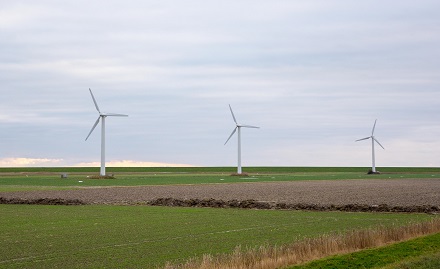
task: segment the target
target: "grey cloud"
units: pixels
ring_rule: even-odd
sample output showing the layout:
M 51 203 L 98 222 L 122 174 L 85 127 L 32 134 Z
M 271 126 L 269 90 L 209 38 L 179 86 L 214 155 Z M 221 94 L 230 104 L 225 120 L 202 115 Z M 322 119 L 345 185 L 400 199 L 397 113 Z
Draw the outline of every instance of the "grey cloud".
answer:
M 181 163 L 204 165 L 235 165 L 235 145 L 222 146 L 232 126 L 227 104 L 232 104 L 243 121 L 262 126 L 257 132 L 245 132 L 243 137 L 244 163 L 248 165 L 352 165 L 369 165 L 369 160 L 357 159 L 364 146 L 351 143 L 370 129 L 377 117 L 383 139 L 389 146 L 382 157 L 386 165 L 411 165 L 403 160 L 406 153 L 392 148 L 408 146 L 408 154 L 415 154 L 417 146 L 421 146 L 420 160 L 414 161 L 415 165 L 431 164 L 440 157 L 436 151 L 424 150 L 427 145 L 436 146 L 439 135 L 439 65 L 437 59 L 440 51 L 438 1 L 363 2 L 342 1 L 191 1 L 182 2 L 168 1 L 57 1 L 16 1 L 3 5 L 0 11 L 0 113 L 2 158 L 15 157 L 62 159 L 67 163 L 96 161 L 99 157 L 98 135 L 84 144 L 84 138 L 97 116 L 88 93 L 88 87 L 93 89 L 99 102 L 106 110 L 130 114 L 128 119 L 109 121 L 109 158 L 115 160 Z M 331 156 L 336 150 L 339 157 Z

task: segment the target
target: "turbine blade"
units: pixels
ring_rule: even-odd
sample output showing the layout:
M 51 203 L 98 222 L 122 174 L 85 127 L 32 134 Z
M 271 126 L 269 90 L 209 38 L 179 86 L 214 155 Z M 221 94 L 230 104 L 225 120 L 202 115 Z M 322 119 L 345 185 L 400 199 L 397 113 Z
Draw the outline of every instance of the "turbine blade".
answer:
M 128 115 L 124 114 L 109 113 L 101 113 L 102 116 L 115 116 L 128 117 Z
M 98 112 L 101 113 L 97 103 L 92 92 L 90 88 L 89 89 L 90 93 L 92 97 L 93 101 Z
M 253 128 L 260 128 L 260 127 L 248 125 L 239 125 L 240 127 Z
M 383 149 L 385 149 L 376 138 L 373 137 L 373 140 L 379 144 Z
M 232 110 L 230 103 L 229 106 L 233 119 L 236 124 L 238 124 L 234 114 Z
M 86 142 L 87 140 L 98 124 L 101 116 L 99 116 L 92 128 L 85 140 Z
M 377 120 L 376 118 L 372 131 L 372 137 L 374 133 Z
M 355 140 L 355 142 L 369 139 L 372 137 L 365 137 L 367 138 L 363 138 L 361 139 Z
M 236 131 L 238 127 L 235 127 L 231 134 L 228 138 L 224 144 L 225 146 L 226 144 L 234 134 Z

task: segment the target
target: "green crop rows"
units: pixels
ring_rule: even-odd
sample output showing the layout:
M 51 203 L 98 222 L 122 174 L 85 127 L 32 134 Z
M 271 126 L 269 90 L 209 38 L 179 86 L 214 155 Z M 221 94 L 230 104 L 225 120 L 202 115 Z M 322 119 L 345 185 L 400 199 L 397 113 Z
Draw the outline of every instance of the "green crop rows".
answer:
M 286 211 L 194 208 L 179 208 L 136 206 L 58 206 L 24 205 L 0 205 L 2 216 L 0 220 L 0 268 L 151 268 L 169 261 L 183 261 L 189 258 L 207 253 L 229 253 L 237 246 L 252 246 L 285 244 L 304 237 L 310 237 L 332 232 L 369 227 L 380 224 L 385 225 L 400 224 L 416 221 L 426 220 L 432 217 L 428 215 L 398 214 L 351 213 L 333 212 L 306 212 Z

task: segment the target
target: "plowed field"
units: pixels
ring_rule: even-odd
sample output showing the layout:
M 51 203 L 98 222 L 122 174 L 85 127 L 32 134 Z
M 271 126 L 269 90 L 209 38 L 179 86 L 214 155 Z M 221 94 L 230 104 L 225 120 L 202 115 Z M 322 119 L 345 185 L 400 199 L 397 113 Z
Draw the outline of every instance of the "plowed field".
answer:
M 322 205 L 340 205 L 355 204 L 376 205 L 385 204 L 391 206 L 420 206 L 425 205 L 440 206 L 440 179 L 418 179 L 378 180 L 372 179 L 370 180 L 324 180 L 284 182 L 216 184 L 178 185 L 125 187 L 103 187 L 81 188 L 70 190 L 55 190 L 8 192 L 0 193 L 0 197 L 9 199 L 13 198 L 30 199 L 48 198 L 77 199 L 86 203 L 97 204 L 130 204 L 143 203 L 160 198 L 171 198 L 184 200 L 193 199 L 238 200 L 254 200 L 262 202 L 296 204 L 300 203 Z

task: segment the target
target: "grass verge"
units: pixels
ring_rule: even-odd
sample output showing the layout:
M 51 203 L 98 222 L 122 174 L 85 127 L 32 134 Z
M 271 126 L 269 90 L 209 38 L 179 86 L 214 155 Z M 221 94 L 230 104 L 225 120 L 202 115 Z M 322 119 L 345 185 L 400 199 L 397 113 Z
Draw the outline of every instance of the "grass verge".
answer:
M 409 258 L 404 259 L 404 260 L 382 268 L 380 269 L 436 269 L 440 268 L 440 249 L 438 249 L 438 246 L 440 246 L 440 240 L 436 242 L 437 249 L 437 253 L 433 253 L 427 254 L 421 256 Z
M 440 233 L 430 235 L 383 247 L 365 250 L 348 254 L 331 257 L 313 262 L 300 266 L 289 267 L 289 269 L 335 268 L 380 268 L 384 269 L 411 268 L 440 268 Z

